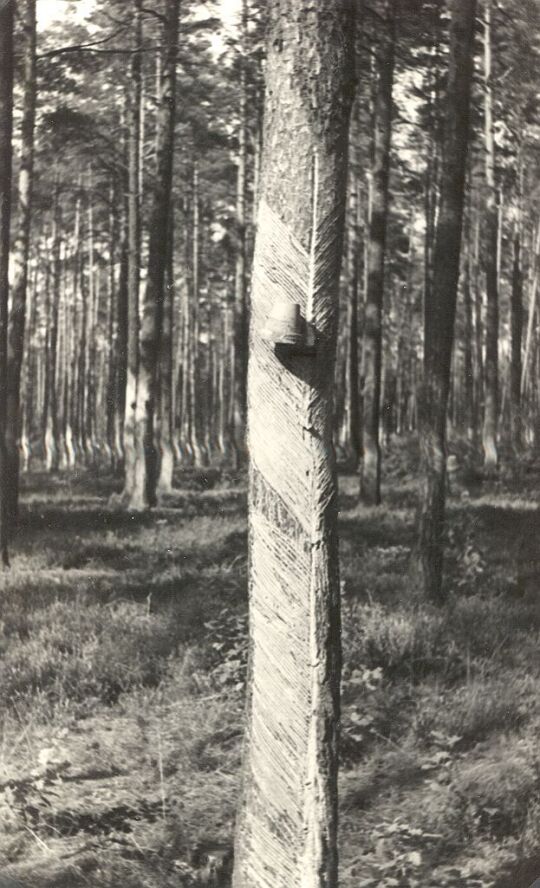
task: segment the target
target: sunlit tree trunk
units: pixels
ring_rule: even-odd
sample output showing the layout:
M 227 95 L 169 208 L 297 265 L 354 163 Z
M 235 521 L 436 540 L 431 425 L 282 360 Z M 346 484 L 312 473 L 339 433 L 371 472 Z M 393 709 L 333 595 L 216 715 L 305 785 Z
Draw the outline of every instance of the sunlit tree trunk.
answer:
M 9 521 L 7 496 L 9 468 L 6 449 L 7 365 L 10 227 L 11 209 L 12 153 L 13 107 L 13 35 L 14 3 L 10 0 L 4 0 L 0 5 L 0 554 L 4 565 L 9 565 L 8 548 L 8 531 Z
M 384 22 L 381 22 L 379 44 L 376 50 L 376 86 L 374 110 L 373 156 L 371 174 L 371 208 L 369 225 L 367 263 L 367 285 L 364 327 L 364 352 L 363 356 L 364 376 L 363 396 L 362 455 L 360 482 L 360 493 L 363 501 L 370 504 L 380 504 L 381 461 L 380 432 L 381 371 L 382 363 L 382 324 L 386 238 L 388 207 L 388 189 L 390 166 L 390 149 L 392 125 L 392 103 L 395 31 L 395 0 L 384 0 Z
M 343 221 L 345 208 L 347 133 L 353 78 L 353 24 L 349 0 L 317 0 L 308 6 L 298 0 L 271 0 L 269 11 L 265 132 L 253 276 L 248 387 L 249 450 L 251 459 L 249 505 L 250 537 L 250 669 L 243 801 L 238 821 L 233 886 L 241 888 L 337 888 L 337 738 L 339 711 L 340 647 L 335 467 L 332 446 L 332 395 Z M 274 303 L 296 303 L 318 336 L 313 354 L 285 354 L 262 337 Z
M 473 68 L 473 45 L 475 18 L 475 0 L 453 0 L 450 31 L 450 49 L 446 103 L 447 107 L 441 180 L 441 200 L 435 239 L 433 287 L 431 298 L 425 307 L 424 373 L 418 413 L 421 453 L 421 473 L 422 495 L 419 532 L 419 562 L 424 595 L 433 600 L 440 600 L 442 592 L 443 551 L 446 481 L 446 427 L 460 254 L 467 150 L 469 137 L 469 107 Z

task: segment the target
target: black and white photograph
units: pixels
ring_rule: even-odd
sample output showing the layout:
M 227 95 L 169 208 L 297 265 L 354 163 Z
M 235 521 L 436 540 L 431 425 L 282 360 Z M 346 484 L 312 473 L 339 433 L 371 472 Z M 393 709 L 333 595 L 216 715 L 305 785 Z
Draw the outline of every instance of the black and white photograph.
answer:
M 540 0 L 0 0 L 0 888 L 540 888 Z

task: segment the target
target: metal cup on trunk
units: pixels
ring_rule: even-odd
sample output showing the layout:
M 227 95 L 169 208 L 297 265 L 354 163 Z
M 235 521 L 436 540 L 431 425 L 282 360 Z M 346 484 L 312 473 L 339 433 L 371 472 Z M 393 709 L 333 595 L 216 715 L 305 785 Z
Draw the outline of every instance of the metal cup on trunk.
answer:
M 267 319 L 266 324 L 262 332 L 262 338 L 277 345 L 286 345 L 293 346 L 300 345 L 303 341 L 304 337 L 300 312 L 300 305 L 292 302 L 282 300 L 275 302 Z

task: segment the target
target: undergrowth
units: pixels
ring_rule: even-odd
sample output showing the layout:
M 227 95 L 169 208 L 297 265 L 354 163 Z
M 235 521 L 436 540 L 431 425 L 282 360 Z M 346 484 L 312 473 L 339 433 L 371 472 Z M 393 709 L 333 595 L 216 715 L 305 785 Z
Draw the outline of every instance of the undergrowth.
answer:
M 229 884 L 235 809 L 239 798 L 247 654 L 247 580 L 245 494 L 241 479 L 189 472 L 161 511 L 132 519 L 109 502 L 112 480 L 29 478 L 14 570 L 4 577 L 0 608 L 0 705 L 3 716 L 0 752 L 0 870 L 26 885 L 47 883 L 49 867 L 70 866 L 57 884 L 157 888 Z M 537 748 L 540 613 L 529 583 L 540 522 L 536 507 L 507 485 L 449 499 L 447 603 L 439 608 L 421 603 L 413 576 L 416 446 L 410 441 L 386 461 L 392 477 L 382 508 L 359 507 L 355 478 L 342 477 L 340 511 L 344 655 L 341 758 L 341 888 L 372 886 L 407 888 L 529 888 L 517 874 L 517 860 L 540 858 L 540 766 Z

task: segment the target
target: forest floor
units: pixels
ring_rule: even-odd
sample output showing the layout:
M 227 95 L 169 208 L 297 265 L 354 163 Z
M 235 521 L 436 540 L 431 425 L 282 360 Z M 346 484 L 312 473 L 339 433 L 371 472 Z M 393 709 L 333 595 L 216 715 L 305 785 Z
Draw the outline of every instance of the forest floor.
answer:
M 176 494 L 150 515 L 128 515 L 108 503 L 115 484 L 111 477 L 31 475 L 25 479 L 20 530 L 14 547 L 12 569 L 0 576 L 0 888 L 159 888 L 229 884 L 230 847 L 239 782 L 247 628 L 246 497 L 244 481 L 188 470 L 179 476 Z M 528 888 L 540 874 L 540 645 L 540 466 L 523 466 L 520 475 L 486 482 L 450 499 L 448 603 L 442 609 L 421 603 L 409 567 L 413 545 L 416 495 L 414 446 L 398 442 L 387 456 L 383 507 L 358 506 L 355 477 L 342 474 L 340 515 L 344 654 L 341 793 L 341 888 L 380 886 Z

